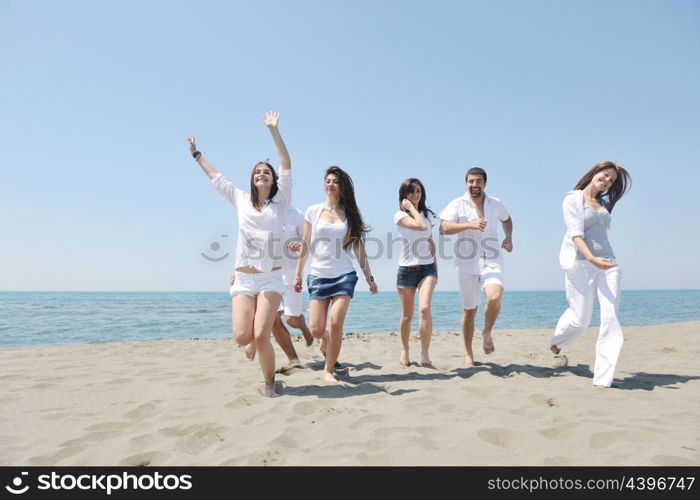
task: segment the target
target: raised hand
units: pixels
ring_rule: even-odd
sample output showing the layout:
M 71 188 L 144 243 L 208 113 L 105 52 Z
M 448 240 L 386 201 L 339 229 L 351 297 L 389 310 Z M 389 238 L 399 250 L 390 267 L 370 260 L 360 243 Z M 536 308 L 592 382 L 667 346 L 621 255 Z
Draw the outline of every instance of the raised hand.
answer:
M 187 138 L 189 145 L 190 152 L 193 153 L 197 151 L 197 148 L 195 142 L 195 138 L 193 135 L 189 135 Z
M 406 198 L 404 198 L 401 202 L 401 207 L 406 210 L 409 211 L 413 206 L 412 202 L 410 201 Z
M 264 124 L 270 128 L 277 128 L 279 120 L 279 113 L 275 111 L 268 111 L 263 118 L 263 120 Z

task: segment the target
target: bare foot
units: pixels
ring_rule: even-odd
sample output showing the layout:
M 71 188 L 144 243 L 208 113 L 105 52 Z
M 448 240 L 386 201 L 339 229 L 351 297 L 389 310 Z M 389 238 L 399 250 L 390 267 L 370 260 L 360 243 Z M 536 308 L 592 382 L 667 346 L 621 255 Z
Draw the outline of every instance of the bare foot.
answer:
M 253 361 L 255 358 L 256 353 L 256 349 L 255 342 L 254 341 L 249 344 L 245 346 L 244 350 L 245 356 L 249 359 L 247 360 Z
M 324 371 L 324 380 L 327 384 L 331 385 L 335 385 L 339 384 L 339 382 L 336 378 L 332 371 L 330 372 Z
M 433 365 L 429 358 L 428 353 L 422 353 L 421 356 L 421 366 L 426 367 L 433 367 Z
M 290 370 L 294 368 L 302 368 L 303 366 L 299 359 L 293 358 L 295 359 L 290 359 L 287 364 L 283 366 L 276 370 L 276 373 L 283 373 Z
M 471 354 L 467 354 L 465 357 L 464 366 L 467 367 L 471 367 L 475 366 L 475 363 L 472 355 Z
M 320 352 L 322 353 L 324 357 L 326 356 L 327 342 L 325 335 L 321 338 L 320 342 L 319 347 Z
M 493 340 L 491 333 L 486 331 L 482 332 L 483 342 L 483 349 L 485 354 L 488 355 L 495 351 Z
M 550 348 L 551 351 L 556 355 L 560 353 L 562 351 L 556 345 L 552 345 Z
M 404 349 L 401 354 L 400 359 L 400 364 L 405 367 L 406 367 L 410 366 L 409 355 L 408 357 L 408 352 Z
M 302 331 L 306 344 L 307 347 L 309 347 L 313 344 L 314 340 L 314 337 L 307 331 Z
M 276 390 L 274 382 L 271 384 L 265 384 L 264 395 L 265 397 L 272 398 L 280 397 L 280 394 L 276 392 Z

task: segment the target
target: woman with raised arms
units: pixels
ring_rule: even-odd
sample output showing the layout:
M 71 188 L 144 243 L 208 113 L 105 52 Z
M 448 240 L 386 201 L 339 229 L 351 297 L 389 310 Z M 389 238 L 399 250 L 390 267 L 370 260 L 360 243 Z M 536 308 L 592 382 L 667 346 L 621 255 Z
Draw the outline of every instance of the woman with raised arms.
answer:
M 231 287 L 233 332 L 236 342 L 243 347 L 254 341 L 265 382 L 264 394 L 268 397 L 278 397 L 274 383 L 275 365 L 275 355 L 270 340 L 270 334 L 285 288 L 282 277 L 283 235 L 284 216 L 291 202 L 292 181 L 291 172 L 291 160 L 278 128 L 279 114 L 271 111 L 264 116 L 263 121 L 271 133 L 280 161 L 279 176 L 268 162 L 256 162 L 250 176 L 250 193 L 244 192 L 218 172 L 197 149 L 193 135 L 188 137 L 190 150 L 195 160 L 210 179 L 215 189 L 236 208 L 238 219 L 238 231 L 234 282 Z

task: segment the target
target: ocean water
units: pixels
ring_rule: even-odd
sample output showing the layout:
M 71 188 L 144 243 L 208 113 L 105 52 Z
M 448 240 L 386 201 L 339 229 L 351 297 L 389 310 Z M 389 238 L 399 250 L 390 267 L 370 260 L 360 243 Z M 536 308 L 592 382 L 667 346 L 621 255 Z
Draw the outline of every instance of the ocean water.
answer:
M 0 292 L 0 347 L 197 338 L 221 338 L 231 336 L 230 298 L 227 293 L 213 292 Z M 700 320 L 700 290 L 663 290 L 659 291 L 622 291 L 620 312 L 622 325 L 645 325 Z M 553 328 L 566 306 L 564 291 L 506 291 L 496 328 Z M 357 292 L 351 304 L 345 325 L 345 332 L 392 332 L 398 329 L 400 309 L 396 292 L 382 292 L 373 296 L 367 292 Z M 460 306 L 459 292 L 440 291 L 435 293 L 432 305 L 434 330 L 459 330 Z M 596 304 L 592 325 L 598 325 L 599 312 Z M 483 325 L 483 315 L 479 312 L 477 322 L 477 329 Z M 417 331 L 417 311 L 412 328 Z

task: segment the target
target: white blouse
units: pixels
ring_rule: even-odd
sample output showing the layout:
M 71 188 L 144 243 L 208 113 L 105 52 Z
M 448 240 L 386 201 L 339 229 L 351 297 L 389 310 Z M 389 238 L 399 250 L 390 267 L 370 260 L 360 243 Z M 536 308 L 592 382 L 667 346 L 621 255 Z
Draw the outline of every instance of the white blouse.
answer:
M 351 249 L 343 249 L 343 243 L 348 230 L 348 225 L 347 221 L 335 224 L 323 221 L 320 218 L 324 208 L 324 203 L 308 207 L 304 218 L 312 227 L 310 246 L 310 250 L 312 258 L 310 274 L 318 277 L 333 278 L 355 271 Z
M 429 241 L 432 234 L 433 217 L 429 211 L 427 219 L 421 212 L 420 216 L 427 227 L 425 230 L 416 230 L 408 228 L 399 224 L 401 220 L 407 217 L 411 218 L 410 214 L 401 210 L 396 212 L 393 219 L 401 236 L 402 248 L 402 252 L 399 261 L 399 266 L 407 266 L 428 265 L 433 263 L 435 259 L 432 255 Z
M 236 247 L 236 255 L 235 268 L 250 266 L 262 272 L 269 272 L 275 267 L 280 267 L 284 265 L 283 258 L 282 242 L 284 235 L 283 224 L 287 210 L 291 203 L 292 179 L 290 169 L 281 169 L 277 183 L 278 191 L 272 199 L 259 211 L 252 206 L 250 199 L 250 194 L 241 190 L 219 173 L 211 181 L 216 190 L 224 197 L 231 202 L 236 209 L 238 217 L 238 233 Z

